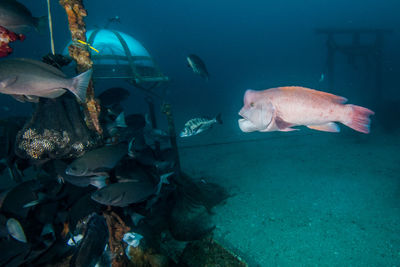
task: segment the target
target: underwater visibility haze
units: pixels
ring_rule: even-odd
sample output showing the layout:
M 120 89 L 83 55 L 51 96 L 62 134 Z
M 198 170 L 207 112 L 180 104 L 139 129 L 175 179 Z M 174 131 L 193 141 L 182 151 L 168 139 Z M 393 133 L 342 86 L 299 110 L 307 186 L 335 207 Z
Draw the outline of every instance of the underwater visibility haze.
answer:
M 400 2 L 396 0 L 278 1 L 177 0 L 97 1 L 73 0 L 48 1 L 4 0 L 0 2 L 0 239 L 0 266 L 292 266 L 400 266 L 400 89 L 398 79 L 400 75 Z

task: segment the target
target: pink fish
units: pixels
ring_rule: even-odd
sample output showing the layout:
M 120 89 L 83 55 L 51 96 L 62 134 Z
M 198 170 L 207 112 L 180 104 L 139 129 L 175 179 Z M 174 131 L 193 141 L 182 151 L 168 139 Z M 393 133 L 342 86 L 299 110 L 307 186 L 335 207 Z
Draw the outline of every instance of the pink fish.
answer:
M 339 122 L 357 131 L 364 133 L 369 133 L 370 120 L 369 116 L 375 113 L 367 108 L 350 104 L 344 104 L 348 99 L 324 92 L 297 86 L 288 86 L 269 89 L 261 91 L 247 90 L 244 96 L 244 105 L 238 114 L 244 118 L 239 119 L 239 127 L 244 132 L 249 132 L 258 131 L 262 132 L 277 131 L 294 131 L 293 126 L 303 125 L 315 130 L 331 132 L 339 132 L 340 128 L 335 122 Z

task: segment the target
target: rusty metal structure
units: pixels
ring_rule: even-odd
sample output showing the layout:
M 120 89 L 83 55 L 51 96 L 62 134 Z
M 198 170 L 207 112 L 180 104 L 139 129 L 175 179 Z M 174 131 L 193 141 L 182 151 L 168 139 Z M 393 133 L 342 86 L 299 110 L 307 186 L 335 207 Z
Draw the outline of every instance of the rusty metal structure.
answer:
M 86 41 L 86 26 L 84 20 L 84 18 L 88 15 L 83 5 L 83 0 L 60 0 L 60 5 L 62 5 L 66 11 L 68 18 L 70 32 L 72 40 L 77 40 Z M 101 135 L 103 132 L 99 122 L 100 106 L 98 102 L 95 98 L 93 83 L 91 82 L 88 87 L 86 101 L 84 107 L 87 126 Z M 77 72 L 80 73 L 92 68 L 93 62 L 90 57 L 90 53 L 85 49 L 79 46 L 73 44 L 69 46 L 69 54 L 77 63 Z

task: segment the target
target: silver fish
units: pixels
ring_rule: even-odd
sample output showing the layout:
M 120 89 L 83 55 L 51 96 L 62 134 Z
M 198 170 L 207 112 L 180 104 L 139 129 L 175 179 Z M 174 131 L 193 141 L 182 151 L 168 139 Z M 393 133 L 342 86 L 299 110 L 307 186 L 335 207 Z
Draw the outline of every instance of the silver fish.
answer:
M 9 59 L 0 61 L 0 93 L 11 95 L 11 96 L 20 101 L 38 102 L 39 97 L 52 98 L 56 98 L 62 95 L 68 90 L 78 97 L 81 102 L 85 102 L 86 96 L 86 91 L 91 77 L 92 71 L 91 69 L 73 78 L 66 78 L 65 74 L 58 69 L 52 66 L 36 60 L 21 58 L 16 59 Z
M 75 160 L 69 165 L 65 171 L 66 175 L 79 176 L 108 176 L 107 172 L 116 166 L 116 165 L 122 158 L 128 152 L 126 144 L 121 143 L 113 146 L 106 146 L 96 149 L 90 151 L 86 153 L 81 157 Z
M 22 4 L 16 1 L 12 0 L 2 0 L 0 3 L 0 25 L 15 33 L 20 34 L 26 34 L 32 27 L 40 32 L 44 30 L 47 25 L 47 16 L 37 18 L 32 16 L 31 12 Z
M 183 129 L 180 134 L 180 137 L 188 137 L 196 135 L 209 129 L 215 124 L 217 123 L 222 124 L 221 114 L 218 114 L 215 118 L 211 119 L 207 117 L 194 118 L 185 123 L 185 125 Z
M 192 54 L 190 54 L 187 58 L 188 63 L 189 67 L 193 70 L 194 73 L 198 74 L 202 77 L 208 81 L 209 77 L 209 75 L 206 67 L 204 63 L 201 58 L 196 55 Z

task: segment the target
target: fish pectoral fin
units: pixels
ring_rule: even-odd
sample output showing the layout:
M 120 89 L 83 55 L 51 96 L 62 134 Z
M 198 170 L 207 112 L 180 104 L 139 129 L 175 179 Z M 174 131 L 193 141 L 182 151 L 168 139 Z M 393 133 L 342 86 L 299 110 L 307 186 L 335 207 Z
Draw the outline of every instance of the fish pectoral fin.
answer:
M 28 101 L 34 103 L 38 103 L 39 101 L 39 97 L 35 96 L 27 95 L 25 96 Z
M 17 100 L 18 101 L 23 103 L 27 101 L 26 97 L 23 95 L 17 95 L 11 94 L 10 96 Z
M 290 129 L 291 126 L 293 126 L 293 124 L 287 122 L 282 119 L 278 116 L 276 116 L 275 119 L 275 123 L 277 127 L 278 127 L 280 131 L 283 131 L 287 129 L 294 130 L 296 129 Z
M 114 205 L 120 203 L 118 202 L 122 201 L 125 195 L 125 192 L 121 194 L 110 200 L 110 205 Z
M 13 76 L 6 78 L 0 81 L 0 88 L 5 88 L 13 84 L 17 81 L 17 76 Z
M 336 123 L 332 122 L 330 122 L 325 124 L 319 125 L 307 125 L 308 128 L 315 130 L 329 132 L 340 132 L 340 128 L 339 127 Z

